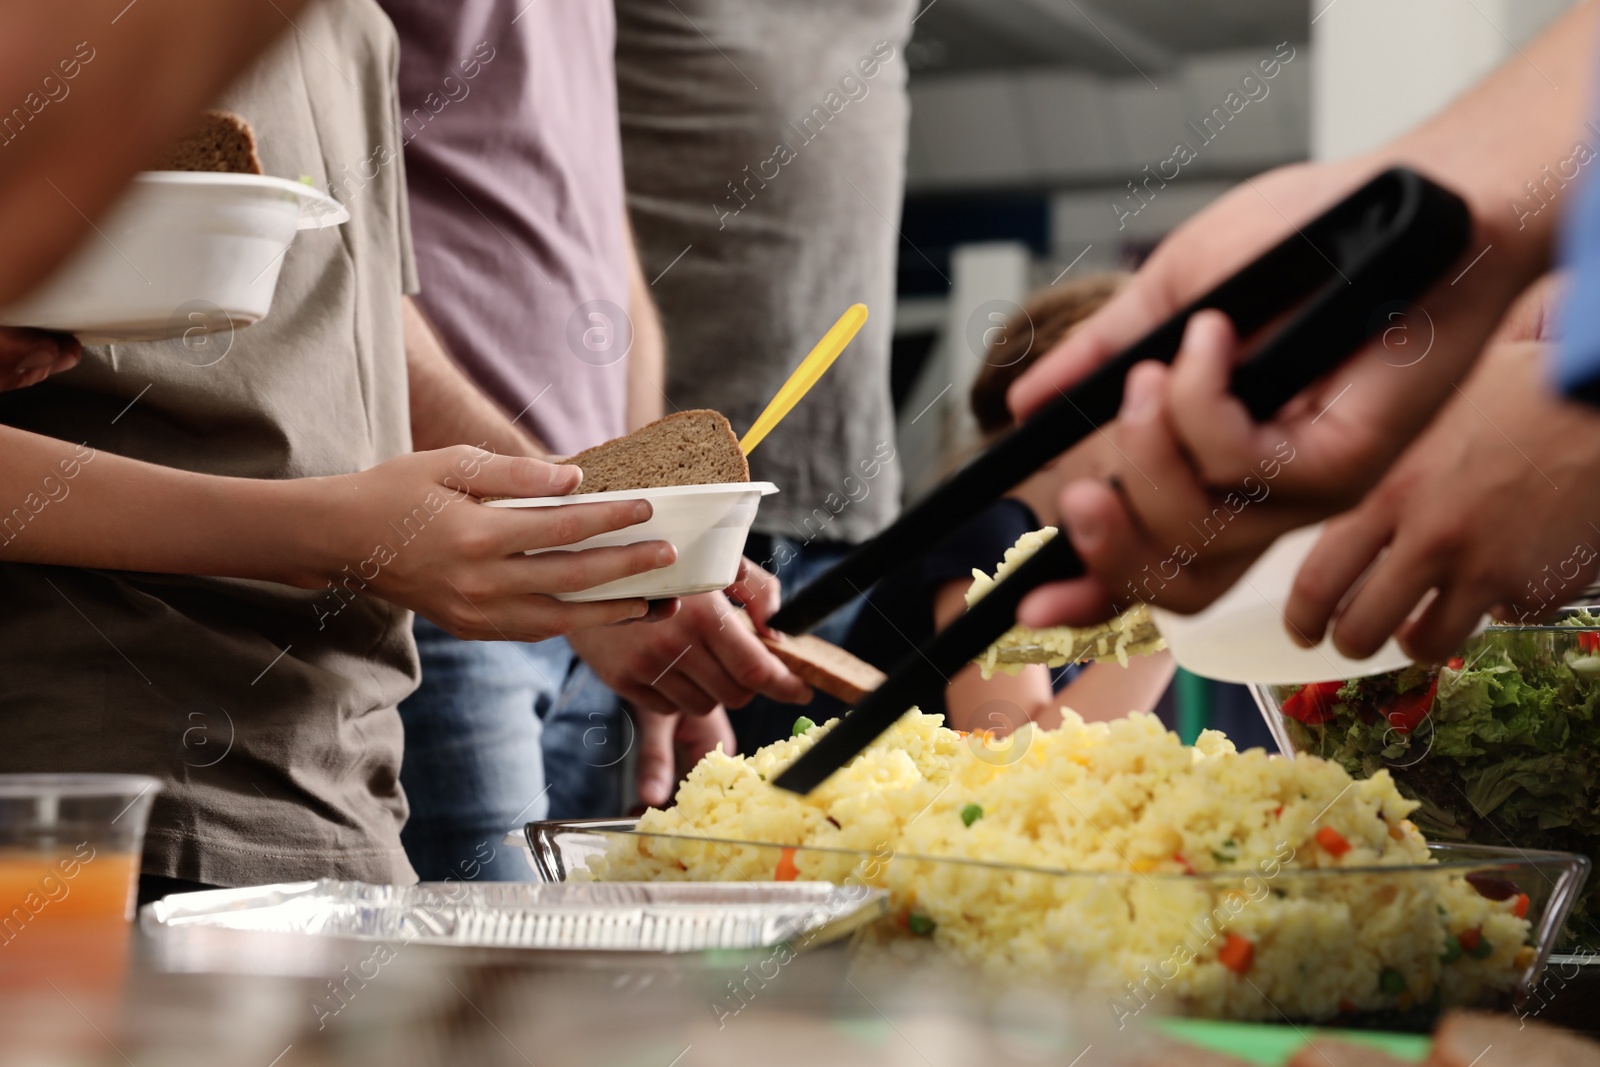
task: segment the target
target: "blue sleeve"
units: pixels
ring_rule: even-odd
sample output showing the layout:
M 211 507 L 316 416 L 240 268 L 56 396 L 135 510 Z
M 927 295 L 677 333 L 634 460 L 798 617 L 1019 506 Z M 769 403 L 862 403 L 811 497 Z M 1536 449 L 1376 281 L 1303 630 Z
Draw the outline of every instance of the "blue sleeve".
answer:
M 1595 181 L 1592 172 L 1583 175 L 1577 195 L 1576 211 L 1568 221 L 1562 237 L 1562 262 L 1570 272 L 1571 279 L 1561 316 L 1561 339 L 1556 347 L 1554 375 L 1557 388 L 1568 397 L 1600 406 L 1600 182 Z M 1592 153 L 1588 162 L 1595 162 Z

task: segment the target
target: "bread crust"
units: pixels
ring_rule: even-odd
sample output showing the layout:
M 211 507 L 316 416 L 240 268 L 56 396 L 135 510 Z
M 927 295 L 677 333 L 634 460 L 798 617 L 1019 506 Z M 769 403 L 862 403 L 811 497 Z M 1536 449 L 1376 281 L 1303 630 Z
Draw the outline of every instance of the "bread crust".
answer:
M 795 674 L 809 685 L 850 705 L 857 704 L 887 680 L 883 672 L 841 648 L 811 635 L 793 636 L 775 633 L 761 636 L 762 643 Z
M 206 110 L 185 134 L 163 154 L 154 169 L 172 171 L 262 174 L 263 169 L 258 153 L 254 133 L 248 121 L 238 114 L 220 110 Z

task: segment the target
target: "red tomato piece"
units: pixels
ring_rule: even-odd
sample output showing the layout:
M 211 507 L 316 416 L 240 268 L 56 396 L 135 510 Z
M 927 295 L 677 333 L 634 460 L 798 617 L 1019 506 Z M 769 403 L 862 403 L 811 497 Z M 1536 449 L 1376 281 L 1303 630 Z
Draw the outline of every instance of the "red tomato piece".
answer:
M 1334 718 L 1334 707 L 1337 702 L 1337 695 L 1344 682 L 1335 681 L 1306 684 L 1284 701 L 1281 707 L 1282 714 L 1308 725 L 1316 725 L 1328 722 Z
M 1401 735 L 1409 734 L 1425 721 L 1432 707 L 1438 689 L 1438 679 L 1436 675 L 1426 688 L 1397 696 L 1385 711 L 1385 717 L 1391 728 Z

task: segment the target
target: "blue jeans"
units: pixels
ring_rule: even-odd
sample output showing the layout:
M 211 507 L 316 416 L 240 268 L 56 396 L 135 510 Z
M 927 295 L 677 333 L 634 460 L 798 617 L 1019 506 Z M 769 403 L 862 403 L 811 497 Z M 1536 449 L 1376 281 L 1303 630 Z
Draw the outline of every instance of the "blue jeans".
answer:
M 542 708 L 544 771 L 549 787 L 549 818 L 556 820 L 623 816 L 625 759 L 636 740 L 633 722 L 620 700 L 574 652 L 564 638 L 542 644 L 557 644 L 567 651 L 568 670 L 565 681 L 555 700 Z
M 777 575 L 787 598 L 829 569 L 852 550 L 853 545 L 825 542 L 803 542 L 780 535 L 753 533 L 747 539 L 744 553 L 747 557 Z M 842 715 L 849 709 L 840 701 L 818 691 L 809 705 L 786 704 L 758 695 L 743 708 L 729 711 L 740 753 L 748 754 L 769 743 L 791 736 L 795 720 L 803 715 L 818 723 Z M 835 644 L 842 644 L 863 603 L 859 597 L 837 610 L 810 632 Z
M 422 684 L 399 708 L 407 736 L 400 778 L 412 811 L 401 837 L 413 866 L 423 880 L 531 880 L 532 873 L 520 851 L 501 845 L 504 835 L 532 820 L 620 814 L 622 754 L 631 735 L 616 698 L 578 659 L 566 641 L 557 639 L 534 644 L 460 641 L 419 617 L 414 628 L 422 664 Z

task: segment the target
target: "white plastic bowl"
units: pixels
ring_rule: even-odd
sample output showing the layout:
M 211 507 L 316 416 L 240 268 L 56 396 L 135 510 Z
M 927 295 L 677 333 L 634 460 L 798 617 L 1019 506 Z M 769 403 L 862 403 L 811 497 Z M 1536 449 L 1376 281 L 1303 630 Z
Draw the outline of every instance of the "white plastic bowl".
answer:
M 770 482 L 710 484 L 614 491 L 573 496 L 514 499 L 488 502 L 488 506 L 518 508 L 556 507 L 585 503 L 643 499 L 650 502 L 655 513 L 646 522 L 555 549 L 534 550 L 529 553 L 627 545 L 650 540 L 666 540 L 675 546 L 679 557 L 671 566 L 576 592 L 553 594 L 559 600 L 578 603 L 639 597 L 654 599 L 692 595 L 726 588 L 735 580 L 746 537 L 756 515 L 760 498 L 780 491 Z
M 1372 657 L 1361 660 L 1346 658 L 1326 639 L 1309 649 L 1295 644 L 1288 635 L 1283 613 L 1296 574 L 1322 531 L 1320 524 L 1285 533 L 1260 557 L 1230 590 L 1202 612 L 1186 616 L 1152 607 L 1152 616 L 1178 664 L 1192 673 L 1217 680 L 1240 683 L 1293 684 L 1347 679 L 1382 673 L 1409 665 L 1411 660 L 1391 637 Z
M 39 327 L 76 334 L 85 343 L 149 341 L 240 328 L 267 316 L 285 252 L 299 230 L 337 225 L 350 219 L 347 209 L 326 194 L 302 183 L 267 176 L 198 172 L 146 172 L 135 177 L 128 190 L 55 274 L 20 302 L 0 310 L 0 325 Z

